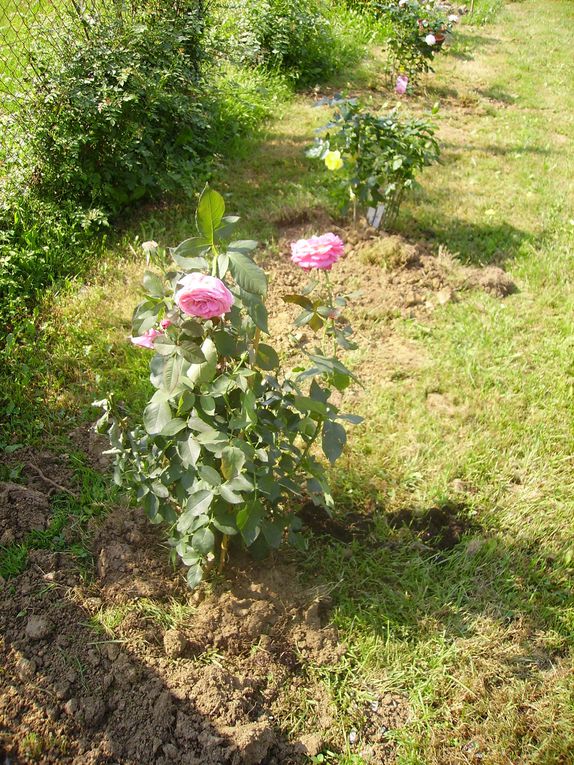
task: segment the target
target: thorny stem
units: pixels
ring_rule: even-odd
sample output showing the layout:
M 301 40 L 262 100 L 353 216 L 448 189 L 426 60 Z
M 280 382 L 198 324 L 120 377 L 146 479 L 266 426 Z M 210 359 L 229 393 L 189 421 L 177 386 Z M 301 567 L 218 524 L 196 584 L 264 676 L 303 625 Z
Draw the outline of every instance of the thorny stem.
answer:
M 222 573 L 223 569 L 224 569 L 228 554 L 229 539 L 230 539 L 229 535 L 224 534 L 222 539 L 220 551 L 220 557 L 218 569 L 218 573 Z

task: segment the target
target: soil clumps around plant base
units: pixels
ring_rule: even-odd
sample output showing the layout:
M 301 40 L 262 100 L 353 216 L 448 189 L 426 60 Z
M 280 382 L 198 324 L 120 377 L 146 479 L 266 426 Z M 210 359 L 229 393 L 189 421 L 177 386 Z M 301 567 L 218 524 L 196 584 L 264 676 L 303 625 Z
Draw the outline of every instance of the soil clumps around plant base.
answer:
M 191 765 L 286 765 L 304 762 L 336 736 L 336 714 L 325 688 L 307 670 L 307 666 L 335 666 L 346 653 L 334 627 L 329 625 L 330 599 L 319 589 L 307 589 L 299 582 L 295 568 L 284 559 L 254 563 L 244 558 L 229 564 L 225 580 L 192 594 L 186 587 L 181 573 L 170 568 L 159 530 L 151 526 L 140 511 L 118 508 L 94 533 L 95 580 L 87 585 L 69 557 L 43 550 L 31 551 L 27 571 L 2 585 L 0 600 L 1 659 L 3 672 L 0 702 L 0 748 L 5 762 L 69 765 L 166 765 L 174 762 Z M 380 733 L 403 725 L 409 713 L 399 696 L 389 706 L 383 701 L 375 729 L 365 716 L 365 730 L 360 733 L 361 746 L 370 747 L 370 763 L 392 763 L 393 746 Z M 282 718 L 298 698 L 314 705 L 318 711 L 315 729 L 292 734 L 281 727 Z

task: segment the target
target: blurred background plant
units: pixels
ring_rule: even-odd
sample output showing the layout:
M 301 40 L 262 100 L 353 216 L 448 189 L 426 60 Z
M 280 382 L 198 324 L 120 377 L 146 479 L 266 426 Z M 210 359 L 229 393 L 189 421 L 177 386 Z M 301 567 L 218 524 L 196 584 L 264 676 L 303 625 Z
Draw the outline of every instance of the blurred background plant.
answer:
M 314 144 L 307 152 L 307 156 L 324 160 L 327 169 L 333 173 L 333 187 L 343 209 L 351 207 L 355 223 L 359 209 L 366 213 L 368 221 L 376 228 L 387 228 L 392 226 L 396 218 L 405 193 L 414 187 L 416 175 L 425 167 L 437 161 L 439 156 L 439 147 L 434 135 L 434 127 L 429 121 L 417 118 L 401 118 L 399 106 L 379 116 L 363 109 L 356 100 L 338 100 L 332 101 L 336 106 L 335 116 L 323 129 L 323 135 L 317 137 Z

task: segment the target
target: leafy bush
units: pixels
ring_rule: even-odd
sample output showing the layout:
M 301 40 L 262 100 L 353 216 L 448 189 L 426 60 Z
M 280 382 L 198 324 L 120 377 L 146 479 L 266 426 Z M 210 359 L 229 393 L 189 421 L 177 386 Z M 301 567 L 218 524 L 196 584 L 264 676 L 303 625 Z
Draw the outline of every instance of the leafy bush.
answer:
M 451 30 L 453 22 L 438 3 L 432 2 L 421 3 L 416 0 L 383 0 L 366 0 L 363 6 L 377 18 L 391 23 L 392 33 L 388 36 L 386 44 L 389 56 L 389 70 L 394 73 L 404 73 L 414 83 L 420 74 L 432 71 L 432 62 L 435 55 L 441 49 L 446 33 Z
M 216 40 L 220 42 L 226 56 L 238 64 L 265 67 L 272 70 L 286 73 L 292 80 L 303 86 L 316 83 L 341 70 L 360 54 L 361 47 L 365 44 L 365 25 L 356 14 L 352 14 L 325 0 L 231 0 L 220 5 L 216 17 Z
M 0 205 L 0 338 L 12 330 L 19 317 L 29 312 L 30 303 L 40 298 L 43 291 L 63 278 L 81 273 L 103 242 L 94 238 L 95 233 L 105 230 L 106 220 L 99 210 L 84 210 L 76 203 L 65 200 L 59 203 L 49 199 L 42 199 L 14 185 L 6 190 Z
M 88 207 L 96 205 L 113 214 L 136 199 L 188 185 L 196 169 L 198 155 L 208 151 L 208 121 L 201 103 L 200 74 L 202 19 L 196 4 L 188 2 L 181 6 L 164 1 L 136 22 L 124 17 L 100 20 L 87 29 L 87 39 L 80 44 L 72 37 L 64 54 L 57 49 L 37 53 L 36 69 L 38 73 L 23 113 L 29 126 L 37 190 L 56 199 L 73 199 Z
M 145 248 L 162 273 L 147 271 L 144 277 L 145 300 L 135 309 L 133 343 L 153 350 L 150 379 L 156 390 L 143 414 L 143 424 L 130 429 L 127 418 L 111 399 L 97 403 L 105 409 L 98 427 L 109 434 L 116 461 L 116 480 L 127 485 L 152 522 L 169 524 L 171 549 L 188 567 L 188 583 L 193 587 L 199 582 L 219 549 L 223 563 L 230 536 L 240 540 L 256 556 L 280 545 L 285 533 L 296 546 L 305 546 L 296 509 L 306 497 L 326 507 L 333 506 L 325 469 L 312 450 L 318 442 L 331 463 L 337 461 L 347 437 L 341 421 L 358 422 L 360 418 L 341 414 L 331 400 L 331 389 L 344 390 L 353 376 L 337 358 L 336 347 L 353 348 L 349 327 L 341 315 L 346 298 L 333 298 L 327 277 L 327 295 L 312 299 L 318 283 L 313 280 L 304 295 L 289 295 L 284 299 L 303 308 L 297 323 L 322 334 L 329 349 L 320 346 L 308 355 L 308 364 L 290 373 L 283 373 L 277 352 L 260 338 L 268 329 L 264 298 L 267 287 L 265 274 L 252 258 L 255 241 L 228 241 L 237 217 L 226 216 L 222 196 L 211 190 L 204 191 L 197 210 L 197 234 L 170 251 L 170 258 L 152 242 Z M 342 251 L 342 242 L 332 234 L 324 235 L 319 246 L 312 240 L 296 243 L 293 257 L 304 267 L 329 268 Z
M 277 113 L 289 100 L 292 94 L 292 90 L 286 78 L 279 73 L 271 72 L 262 67 L 248 67 L 224 61 L 206 70 L 205 75 L 210 84 L 209 107 L 211 114 L 210 132 L 214 150 L 220 149 L 247 133 L 254 133 L 263 125 L 265 121 Z
M 334 118 L 324 129 L 324 135 L 316 139 L 314 146 L 307 151 L 308 156 L 321 159 L 339 177 L 338 188 L 343 192 L 345 205 L 352 200 L 355 218 L 357 207 L 367 208 L 368 219 L 375 227 L 392 225 L 396 217 L 405 192 L 414 186 L 416 174 L 424 167 L 438 160 L 439 150 L 432 125 L 427 121 L 419 119 L 400 120 L 398 106 L 381 117 L 362 110 L 355 100 L 339 100 Z

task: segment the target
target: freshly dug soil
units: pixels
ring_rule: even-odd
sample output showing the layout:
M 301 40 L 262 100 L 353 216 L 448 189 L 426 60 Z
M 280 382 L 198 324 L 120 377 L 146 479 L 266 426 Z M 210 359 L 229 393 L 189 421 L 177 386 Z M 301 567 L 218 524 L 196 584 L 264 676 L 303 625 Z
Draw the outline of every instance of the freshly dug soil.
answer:
M 72 763 L 76 765 L 162 765 L 175 762 L 192 765 L 243 765 L 303 763 L 336 738 L 336 712 L 325 690 L 306 670 L 308 664 L 334 667 L 346 652 L 329 620 L 330 599 L 320 588 L 303 588 L 292 565 L 283 558 L 254 563 L 244 558 L 230 562 L 225 581 L 192 594 L 185 586 L 181 572 L 171 569 L 159 529 L 151 526 L 139 511 L 118 508 L 94 534 L 95 581 L 87 586 L 66 556 L 43 551 L 31 551 L 28 570 L 1 586 L 0 601 L 2 692 L 0 699 L 0 763 Z M 403 699 L 388 696 L 366 711 L 358 739 L 372 763 L 393 763 L 393 746 L 384 733 L 405 723 L 409 711 Z M 314 729 L 292 733 L 281 724 L 298 698 L 315 705 L 318 711 Z M 179 604 L 179 620 L 165 615 L 175 612 L 173 604 Z

